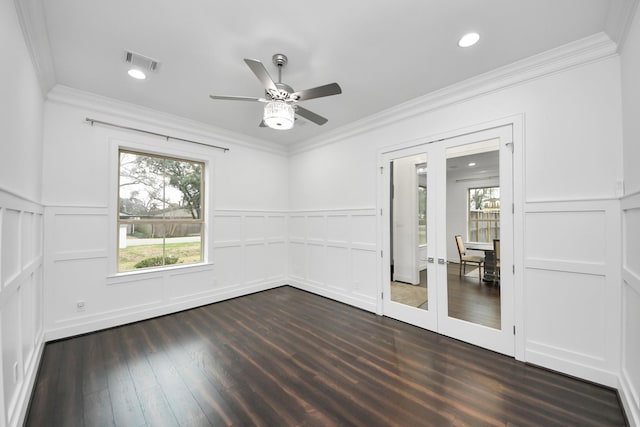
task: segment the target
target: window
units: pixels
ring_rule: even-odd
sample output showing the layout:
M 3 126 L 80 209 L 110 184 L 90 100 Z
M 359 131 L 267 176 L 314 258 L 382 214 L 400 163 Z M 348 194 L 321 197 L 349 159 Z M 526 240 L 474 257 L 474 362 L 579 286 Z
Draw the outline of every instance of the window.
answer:
M 118 272 L 124 272 L 147 268 L 161 268 L 169 265 L 199 263 L 203 261 L 203 241 L 204 223 L 203 182 L 204 164 L 200 162 L 129 151 L 120 150 L 119 157 L 118 248 Z
M 500 187 L 484 187 L 482 188 L 468 188 L 468 241 L 491 243 L 495 239 L 500 239 Z

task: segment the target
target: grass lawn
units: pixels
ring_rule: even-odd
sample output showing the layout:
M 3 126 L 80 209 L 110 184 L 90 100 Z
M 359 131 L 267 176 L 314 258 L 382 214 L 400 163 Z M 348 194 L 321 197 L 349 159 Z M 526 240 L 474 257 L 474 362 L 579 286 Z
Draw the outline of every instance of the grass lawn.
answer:
M 137 269 L 133 266 L 141 260 L 157 256 L 162 256 L 162 244 L 153 244 L 149 245 L 131 246 L 119 249 L 119 271 L 126 271 L 135 270 Z M 177 264 L 188 264 L 201 262 L 201 246 L 200 242 L 189 242 L 187 243 L 169 243 L 165 245 L 166 256 L 173 256 L 179 258 Z

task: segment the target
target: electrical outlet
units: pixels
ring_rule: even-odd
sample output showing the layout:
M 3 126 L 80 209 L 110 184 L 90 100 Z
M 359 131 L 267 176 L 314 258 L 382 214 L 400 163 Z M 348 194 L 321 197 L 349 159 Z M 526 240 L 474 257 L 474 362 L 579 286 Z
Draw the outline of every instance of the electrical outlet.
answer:
M 76 302 L 77 311 L 84 311 L 85 309 L 85 301 L 81 300 L 80 300 Z

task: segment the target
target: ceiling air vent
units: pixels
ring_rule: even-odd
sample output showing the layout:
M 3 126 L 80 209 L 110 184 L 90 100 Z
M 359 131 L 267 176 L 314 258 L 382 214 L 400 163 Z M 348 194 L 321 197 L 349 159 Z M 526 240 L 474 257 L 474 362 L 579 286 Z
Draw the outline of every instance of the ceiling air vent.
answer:
M 159 66 L 159 62 L 151 58 L 129 51 L 125 51 L 125 62 L 139 68 L 144 71 L 157 71 Z

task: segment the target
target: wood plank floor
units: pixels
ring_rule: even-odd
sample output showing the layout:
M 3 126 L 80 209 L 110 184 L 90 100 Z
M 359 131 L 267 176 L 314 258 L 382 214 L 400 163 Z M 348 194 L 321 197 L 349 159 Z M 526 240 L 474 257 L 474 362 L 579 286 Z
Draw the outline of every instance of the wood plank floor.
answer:
M 289 287 L 283 287 L 138 323 L 47 344 L 26 422 L 26 426 L 334 426 L 338 425 L 369 426 L 550 426 L 555 425 L 622 426 L 626 423 L 615 391 L 520 363 L 516 360 L 389 319 Z
M 448 308 L 448 316 L 497 329 L 501 329 L 500 294 L 500 286 L 489 282 L 485 282 L 477 277 L 477 275 L 467 276 L 459 274 L 459 264 L 449 263 L 447 272 Z

